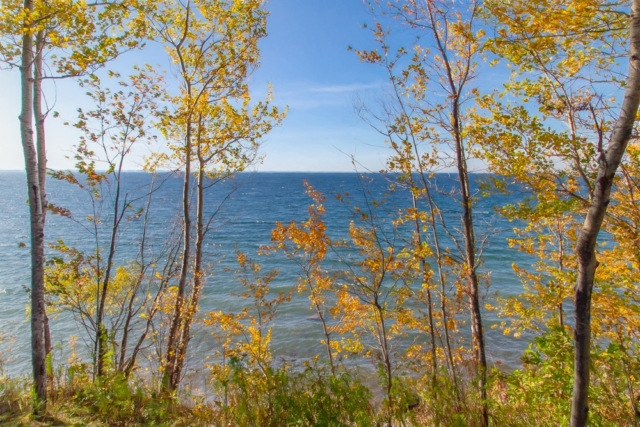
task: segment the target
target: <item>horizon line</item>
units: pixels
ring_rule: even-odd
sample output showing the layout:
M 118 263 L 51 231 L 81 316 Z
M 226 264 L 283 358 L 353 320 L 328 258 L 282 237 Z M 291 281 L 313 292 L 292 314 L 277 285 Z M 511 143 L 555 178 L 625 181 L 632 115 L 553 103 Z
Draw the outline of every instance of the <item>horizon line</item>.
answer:
M 317 170 L 308 171 L 302 170 L 260 170 L 256 171 L 243 171 L 234 173 L 234 174 L 257 173 L 348 173 L 371 174 L 388 173 L 397 174 L 401 174 L 401 172 L 362 171 L 357 171 L 351 170 L 347 171 Z M 136 173 L 152 173 L 147 171 L 139 169 L 126 169 L 121 172 Z M 5 172 L 19 172 L 26 173 L 26 171 L 22 169 L 0 169 L 0 173 Z M 184 171 L 159 170 L 156 172 L 165 173 L 181 173 Z M 473 171 L 469 171 L 468 174 L 491 174 L 491 172 Z M 448 172 L 442 171 L 440 172 L 432 172 L 435 174 L 455 174 L 457 171 Z M 104 170 L 97 170 L 97 172 L 104 172 Z M 417 170 L 413 173 L 419 173 Z M 60 169 L 63 170 L 71 170 L 69 169 Z

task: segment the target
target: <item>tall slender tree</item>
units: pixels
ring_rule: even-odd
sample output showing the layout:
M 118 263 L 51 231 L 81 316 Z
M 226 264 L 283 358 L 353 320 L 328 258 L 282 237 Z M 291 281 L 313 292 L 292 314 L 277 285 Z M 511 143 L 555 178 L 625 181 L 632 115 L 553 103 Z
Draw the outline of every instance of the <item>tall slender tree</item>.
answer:
M 57 73 L 56 78 L 78 76 L 118 55 L 123 47 L 130 48 L 136 45 L 142 22 L 131 15 L 134 10 L 129 4 L 103 3 L 90 4 L 65 1 L 44 2 L 37 0 L 26 0 L 22 4 L 18 1 L 3 2 L 0 6 L 0 54 L 4 63 L 20 69 L 21 95 L 20 129 L 25 161 L 30 210 L 31 256 L 31 304 L 32 354 L 36 401 L 34 407 L 36 413 L 42 414 L 46 408 L 46 385 L 45 362 L 48 341 L 47 324 L 44 302 L 44 237 L 45 213 L 48 206 L 46 195 L 46 149 L 44 124 L 47 113 L 43 109 L 42 81 L 48 77 L 44 72 L 47 52 L 55 52 L 51 59 L 52 68 Z M 34 119 L 36 137 L 34 141 Z
M 496 98 L 483 98 L 481 104 L 490 111 L 489 115 L 479 118 L 479 136 L 484 142 L 484 155 L 493 171 L 516 178 L 536 191 L 536 198 L 522 205 L 518 213 L 533 220 L 545 221 L 553 216 L 572 218 L 584 215 L 582 227 L 576 223 L 574 304 L 575 312 L 573 327 L 575 347 L 571 425 L 575 427 L 587 425 L 590 376 L 590 353 L 592 349 L 592 299 L 598 264 L 596 253 L 598 235 L 608 221 L 619 231 L 622 224 L 616 217 L 606 218 L 619 169 L 634 129 L 640 97 L 640 75 L 638 62 L 640 45 L 640 2 L 632 0 L 630 16 L 621 9 L 630 3 L 606 3 L 588 0 L 551 1 L 543 6 L 537 2 L 516 1 L 507 3 L 486 1 L 487 16 L 497 30 L 489 46 L 491 50 L 509 61 L 513 70 L 511 81 L 506 86 L 506 95 L 520 104 L 515 106 Z M 620 67 L 616 62 L 617 55 L 629 57 L 629 70 L 625 79 L 620 79 Z M 623 87 L 624 97 L 611 96 Z M 624 46 L 630 38 L 628 51 Z
M 163 42 L 176 69 L 180 84 L 180 92 L 171 100 L 175 110 L 167 118 L 164 128 L 166 135 L 176 142 L 171 145 L 173 156 L 170 160 L 181 164 L 184 174 L 182 203 L 183 231 L 182 256 L 176 298 L 163 363 L 163 388 L 168 391 L 175 391 L 179 384 L 190 338 L 190 332 L 205 279 L 203 263 L 204 241 L 212 220 L 212 214 L 205 211 L 205 188 L 242 170 L 256 160 L 260 138 L 285 116 L 276 109 L 269 107 L 270 94 L 265 102 L 259 102 L 251 106 L 247 78 L 257 65 L 259 55 L 258 40 L 266 35 L 266 14 L 259 0 L 244 1 L 236 0 L 190 1 L 184 3 L 167 1 L 153 19 L 158 38 Z M 196 178 L 195 230 L 192 230 L 192 207 L 190 203 L 193 174 Z M 195 237 L 195 245 L 192 249 L 192 232 Z
M 457 254 L 462 279 L 466 284 L 473 350 L 482 403 L 482 419 L 485 426 L 489 423 L 487 396 L 487 363 L 481 307 L 481 276 L 479 272 L 481 247 L 484 240 L 479 241 L 474 225 L 472 183 L 469 168 L 470 151 L 475 141 L 469 138 L 466 130 L 470 122 L 469 111 L 465 104 L 471 101 L 478 92 L 470 83 L 476 76 L 484 32 L 478 22 L 479 3 L 475 1 L 460 4 L 449 1 L 425 1 L 409 0 L 398 3 L 389 3 L 381 7 L 383 13 L 420 32 L 420 39 L 407 66 L 402 68 L 408 51 L 402 47 L 393 56 L 389 34 L 379 23 L 373 31 L 381 47 L 378 51 L 357 52 L 363 61 L 382 65 L 388 70 L 393 89 L 380 132 L 387 137 L 392 148 L 396 153 L 390 162 L 392 169 L 402 170 L 404 179 L 413 187 L 412 196 L 420 193 L 433 203 L 427 192 L 429 185 L 426 181 L 418 189 L 410 174 L 417 172 L 428 173 L 429 167 L 453 167 L 457 172 L 458 184 L 455 190 L 461 213 L 461 233 L 452 233 L 453 227 L 441 227 L 453 244 Z M 422 152 L 421 143 L 429 143 L 432 153 Z M 429 269 L 426 264 L 420 268 L 424 271 Z M 407 162 L 418 163 L 415 168 Z

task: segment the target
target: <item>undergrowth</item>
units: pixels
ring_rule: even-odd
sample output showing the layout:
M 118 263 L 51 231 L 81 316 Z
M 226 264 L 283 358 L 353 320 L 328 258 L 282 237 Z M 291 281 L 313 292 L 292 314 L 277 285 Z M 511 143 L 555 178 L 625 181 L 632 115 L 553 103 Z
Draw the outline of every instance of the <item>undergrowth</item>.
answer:
M 362 377 L 342 368 L 332 375 L 327 367 L 309 363 L 294 368 L 286 366 L 269 366 L 262 370 L 253 368 L 241 359 L 232 359 L 228 364 L 228 376 L 212 380 L 210 387 L 214 397 L 207 399 L 197 395 L 162 395 L 158 387 L 144 383 L 133 375 L 129 378 L 115 374 L 93 381 L 86 365 L 79 364 L 52 372 L 46 418 L 35 420 L 31 414 L 30 382 L 25 378 L 8 378 L 0 373 L 0 426 L 40 427 L 45 426 L 192 426 L 233 427 L 326 426 L 478 426 L 482 424 L 480 395 L 475 378 L 463 375 L 455 381 L 443 370 L 427 377 L 396 376 L 390 400 L 362 381 Z M 525 354 L 523 368 L 508 374 L 495 369 L 488 374 L 488 394 L 491 426 L 550 426 L 567 425 L 571 388 L 571 338 L 561 331 L 550 331 L 535 340 Z M 594 347 L 593 356 L 596 365 L 607 364 L 609 375 L 601 378 L 596 375 L 591 387 L 590 426 L 635 426 L 637 421 L 633 410 L 621 396 L 620 390 L 625 387 L 625 381 L 634 380 L 637 373 L 616 364 L 618 348 L 612 346 L 604 349 Z

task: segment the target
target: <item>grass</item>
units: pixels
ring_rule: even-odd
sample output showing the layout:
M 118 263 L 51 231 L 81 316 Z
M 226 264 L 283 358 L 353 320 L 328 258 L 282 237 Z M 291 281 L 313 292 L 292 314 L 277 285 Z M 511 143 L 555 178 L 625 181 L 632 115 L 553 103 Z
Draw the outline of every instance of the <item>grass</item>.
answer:
M 457 391 L 442 371 L 434 387 L 429 387 L 430 381 L 414 377 L 397 377 L 394 383 L 392 403 L 385 399 L 380 400 L 358 377 L 344 370 L 330 376 L 324 366 L 310 365 L 296 369 L 269 367 L 265 371 L 256 370 L 237 360 L 229 364 L 228 376 L 212 382 L 209 390 L 215 397 L 209 400 L 194 395 L 166 396 L 137 379 L 114 375 L 93 382 L 86 369 L 77 367 L 59 371 L 51 383 L 46 417 L 38 420 L 31 415 L 30 382 L 25 378 L 8 378 L 0 376 L 0 426 L 42 427 L 47 426 L 122 426 L 265 427 L 306 426 L 310 427 L 335 426 L 476 426 L 481 425 L 481 403 L 476 384 L 471 375 L 460 377 L 461 388 Z M 571 375 L 559 369 L 558 358 L 566 352 L 554 336 L 550 334 L 545 340 L 540 340 L 530 353 L 528 368 L 508 374 L 497 371 L 491 372 L 487 389 L 492 426 L 521 427 L 532 425 L 551 426 L 563 425 L 569 412 L 566 392 L 571 382 Z M 622 384 L 619 378 L 594 381 L 590 421 L 595 426 L 637 426 L 637 421 L 629 409 L 623 393 L 613 387 Z M 604 399 L 606 395 L 618 397 L 619 403 Z M 530 354 L 546 356 L 533 358 Z

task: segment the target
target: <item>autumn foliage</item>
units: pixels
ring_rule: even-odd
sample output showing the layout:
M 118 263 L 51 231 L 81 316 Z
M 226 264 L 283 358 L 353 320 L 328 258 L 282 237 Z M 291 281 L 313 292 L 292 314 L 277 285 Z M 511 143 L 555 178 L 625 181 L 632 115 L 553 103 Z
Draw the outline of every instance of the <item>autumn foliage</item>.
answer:
M 28 172 L 32 264 L 31 307 L 34 396 L 31 406 L 38 417 L 76 405 L 113 425 L 457 425 L 481 426 L 638 425 L 640 389 L 640 151 L 636 122 L 640 90 L 640 0 L 608 3 L 597 0 L 502 1 L 402 0 L 388 2 L 368 1 L 375 23 L 369 27 L 375 47 L 355 50 L 355 58 L 385 73 L 389 87 L 378 103 L 355 100 L 355 112 L 381 136 L 389 152 L 381 171 L 359 173 L 360 196 L 323 194 L 306 181 L 307 217 L 296 222 L 282 217 L 255 255 L 235 248 L 235 310 L 201 306 L 201 297 L 220 281 L 205 249 L 215 216 L 229 196 L 205 191 L 260 162 L 263 138 L 284 121 L 288 110 L 274 106 L 271 86 L 260 100 L 249 80 L 260 59 L 259 41 L 267 35 L 267 5 L 258 0 L 174 0 L 94 3 L 30 0 L 0 4 L 0 54 L 4 65 L 20 68 L 23 90 L 21 127 Z M 86 91 L 95 109 L 79 109 L 77 120 L 69 123 L 83 134 L 73 147 L 74 171 L 47 171 L 43 80 L 73 77 Z M 305 297 L 318 329 L 320 353 L 298 361 L 284 360 L 273 350 L 279 314 L 298 297 Z M 153 41 L 163 46 L 178 85 L 172 86 L 149 66 L 137 66 L 127 79 L 111 71 L 101 78 L 98 70 L 125 53 Z M 517 296 L 486 294 L 493 277 L 484 262 L 485 247 L 496 239 L 523 256 L 510 265 L 523 288 Z M 164 242 L 151 242 L 147 236 L 150 215 L 157 206 L 154 197 L 169 176 L 181 176 L 181 206 Z M 487 358 L 486 315 L 501 319 L 492 326 L 507 336 L 530 340 L 517 369 L 507 371 Z M 54 366 L 49 323 L 64 315 L 73 317 L 87 346 L 86 361 L 73 340 L 68 361 Z M 71 247 L 61 239 L 45 248 L 45 214 L 64 217 L 91 235 L 91 249 Z M 45 174 L 80 190 L 93 210 L 81 218 L 69 207 L 48 203 Z M 140 144 L 162 144 L 142 161 L 152 177 L 149 188 L 126 190 L 124 164 Z M 17 383 L 0 375 L 0 414 L 29 406 Z M 351 215 L 338 234 L 327 220 L 327 197 L 335 197 Z M 135 258 L 123 259 L 120 239 L 126 222 L 139 225 Z M 273 259 L 286 266 L 297 279 L 287 290 L 273 289 L 279 272 L 262 270 Z M 205 393 L 184 384 L 193 357 L 199 359 L 207 377 Z M 494 229 L 477 206 L 494 199 L 494 211 L 512 224 L 507 234 Z M 208 354 L 193 354 L 192 338 L 205 333 L 215 346 Z M 439 187 L 437 177 L 444 171 L 456 178 L 451 188 Z M 370 180 L 385 180 L 385 194 L 371 192 Z M 492 195 L 519 194 L 506 204 Z M 389 205 L 388 193 L 402 204 Z

